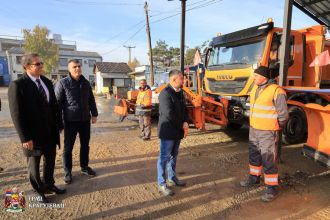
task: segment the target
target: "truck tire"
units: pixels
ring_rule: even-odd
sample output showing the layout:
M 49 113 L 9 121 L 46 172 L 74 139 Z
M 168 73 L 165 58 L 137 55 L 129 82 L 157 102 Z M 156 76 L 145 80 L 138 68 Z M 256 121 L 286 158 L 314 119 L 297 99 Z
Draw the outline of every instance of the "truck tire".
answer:
M 229 122 L 227 126 L 228 129 L 233 130 L 238 130 L 244 125 L 242 124 L 232 122 Z
M 300 107 L 294 106 L 289 106 L 289 118 L 284 128 L 283 127 L 282 142 L 285 144 L 292 144 L 301 143 L 306 141 L 307 127 L 307 121 L 305 113 Z

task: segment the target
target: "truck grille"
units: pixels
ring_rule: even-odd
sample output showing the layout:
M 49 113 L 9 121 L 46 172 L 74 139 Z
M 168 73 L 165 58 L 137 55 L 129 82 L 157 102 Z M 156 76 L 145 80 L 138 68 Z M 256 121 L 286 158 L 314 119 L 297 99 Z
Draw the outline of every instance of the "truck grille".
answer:
M 238 94 L 245 86 L 248 80 L 248 77 L 239 77 L 234 80 L 228 80 L 218 81 L 214 79 L 210 78 L 206 78 L 209 82 L 209 87 L 211 91 L 215 93 L 234 94 Z

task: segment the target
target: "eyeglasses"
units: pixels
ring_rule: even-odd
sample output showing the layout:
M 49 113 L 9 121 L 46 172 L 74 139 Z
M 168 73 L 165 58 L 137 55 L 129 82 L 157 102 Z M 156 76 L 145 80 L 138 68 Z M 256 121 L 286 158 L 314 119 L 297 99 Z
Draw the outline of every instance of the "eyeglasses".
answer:
M 38 66 L 38 67 L 44 64 L 42 63 L 44 62 L 37 62 L 39 63 L 31 64 L 30 65 Z

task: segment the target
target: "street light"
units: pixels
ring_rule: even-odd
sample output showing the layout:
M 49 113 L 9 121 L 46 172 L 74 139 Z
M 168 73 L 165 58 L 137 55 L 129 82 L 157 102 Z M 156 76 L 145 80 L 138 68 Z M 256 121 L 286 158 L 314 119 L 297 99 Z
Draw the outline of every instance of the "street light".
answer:
M 181 2 L 181 10 L 182 8 L 181 17 L 181 36 L 180 53 L 180 69 L 183 74 L 184 72 L 184 58 L 185 40 L 185 19 L 186 5 L 186 1 L 188 0 L 180 0 Z M 167 0 L 170 1 L 174 1 L 172 0 Z

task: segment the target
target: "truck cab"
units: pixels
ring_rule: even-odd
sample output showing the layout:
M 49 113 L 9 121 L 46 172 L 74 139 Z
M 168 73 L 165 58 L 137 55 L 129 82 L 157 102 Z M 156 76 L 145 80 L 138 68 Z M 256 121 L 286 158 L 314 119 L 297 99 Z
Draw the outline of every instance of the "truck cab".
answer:
M 279 56 L 281 48 L 281 42 L 282 28 L 274 27 L 274 23 L 270 20 L 269 22 L 249 28 L 224 35 L 220 35 L 216 37 L 211 41 L 205 57 L 205 72 L 203 92 L 208 96 L 215 98 L 225 97 L 229 100 L 228 113 L 229 127 L 234 128 L 239 128 L 243 124 L 248 122 L 249 112 L 249 94 L 253 86 L 253 71 L 260 65 L 269 67 L 275 79 L 279 72 Z M 310 68 L 310 65 L 318 54 L 325 50 L 329 50 L 329 43 L 325 38 L 325 28 L 320 25 L 303 29 L 291 31 L 290 46 L 290 56 L 288 73 L 287 78 L 287 87 L 325 88 L 329 86 L 330 78 L 330 71 L 323 67 L 315 66 Z M 302 142 L 307 130 L 307 125 L 306 118 L 303 110 L 296 107 L 292 107 L 287 128 L 283 130 L 285 142 L 290 143 Z M 329 103 L 322 97 L 305 97 L 310 95 L 308 94 L 288 93 L 288 100 L 302 101 L 306 103 L 313 102 Z

